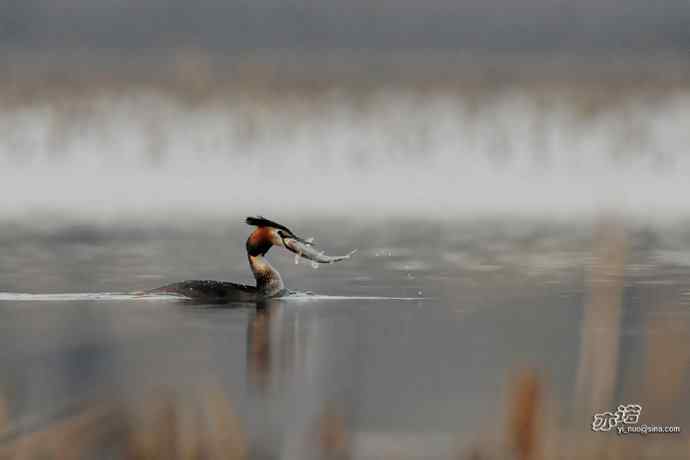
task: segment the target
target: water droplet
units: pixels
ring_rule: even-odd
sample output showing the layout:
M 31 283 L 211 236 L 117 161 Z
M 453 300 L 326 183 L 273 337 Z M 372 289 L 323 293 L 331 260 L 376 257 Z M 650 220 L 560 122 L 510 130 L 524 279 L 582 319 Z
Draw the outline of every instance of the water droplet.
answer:
M 319 267 L 319 263 L 318 263 L 314 261 L 311 262 L 311 267 L 314 269 L 318 269 Z
M 415 279 L 415 277 L 410 273 L 408 273 L 407 276 L 408 279 Z
M 314 243 L 315 240 L 314 237 L 311 237 L 305 240 L 306 242 L 311 244 Z
M 392 252 L 389 251 L 387 254 L 388 257 L 391 257 L 392 256 Z
M 300 263 L 301 255 L 299 253 L 295 255 L 294 260 L 295 265 L 298 265 Z
M 420 290 L 417 292 L 418 296 L 422 296 L 423 294 L 422 290 Z

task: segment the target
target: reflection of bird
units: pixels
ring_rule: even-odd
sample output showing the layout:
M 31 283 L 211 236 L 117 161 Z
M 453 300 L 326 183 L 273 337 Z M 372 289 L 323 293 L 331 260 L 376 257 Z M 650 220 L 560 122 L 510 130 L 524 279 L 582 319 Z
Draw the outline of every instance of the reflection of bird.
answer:
M 251 381 L 252 385 L 263 390 L 267 386 L 271 370 L 271 321 L 272 309 L 268 308 L 260 308 L 254 310 L 248 322 L 247 331 L 247 374 Z
M 273 245 L 285 248 L 305 258 L 317 263 L 332 263 L 350 258 L 354 251 L 344 256 L 328 256 L 314 248 L 311 242 L 298 237 L 286 227 L 275 222 L 259 216 L 246 218 L 246 223 L 257 227 L 247 240 L 246 247 L 250 266 L 256 280 L 256 287 L 236 283 L 204 280 L 190 280 L 168 285 L 147 292 L 150 293 L 167 293 L 181 295 L 191 299 L 225 301 L 256 301 L 284 296 L 290 293 L 285 287 L 279 272 L 263 258 Z

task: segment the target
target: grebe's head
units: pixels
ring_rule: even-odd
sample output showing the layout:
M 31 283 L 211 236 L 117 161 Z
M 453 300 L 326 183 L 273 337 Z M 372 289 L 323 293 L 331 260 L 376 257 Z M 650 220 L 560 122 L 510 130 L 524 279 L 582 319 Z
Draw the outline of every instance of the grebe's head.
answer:
M 246 217 L 245 222 L 249 225 L 258 227 L 249 237 L 246 243 L 246 248 L 249 256 L 264 256 L 273 245 L 284 247 L 295 253 L 300 252 L 298 248 L 303 247 L 310 246 L 311 242 L 305 240 L 297 236 L 289 229 L 285 226 L 260 216 L 255 217 Z

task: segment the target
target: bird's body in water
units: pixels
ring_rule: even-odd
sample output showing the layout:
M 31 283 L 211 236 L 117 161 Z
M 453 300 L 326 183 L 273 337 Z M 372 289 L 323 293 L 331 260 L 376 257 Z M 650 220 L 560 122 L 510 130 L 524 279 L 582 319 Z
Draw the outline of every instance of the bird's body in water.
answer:
M 264 257 L 273 245 L 283 247 L 305 258 L 318 263 L 331 263 L 349 259 L 355 250 L 344 256 L 328 256 L 314 248 L 311 242 L 298 237 L 285 226 L 259 216 L 246 218 L 246 223 L 257 227 L 247 240 L 246 247 L 249 264 L 256 281 L 256 286 L 252 286 L 230 282 L 206 280 L 189 280 L 167 285 L 147 292 L 173 294 L 196 300 L 223 302 L 253 302 L 282 297 L 292 293 L 285 286 L 280 274 Z

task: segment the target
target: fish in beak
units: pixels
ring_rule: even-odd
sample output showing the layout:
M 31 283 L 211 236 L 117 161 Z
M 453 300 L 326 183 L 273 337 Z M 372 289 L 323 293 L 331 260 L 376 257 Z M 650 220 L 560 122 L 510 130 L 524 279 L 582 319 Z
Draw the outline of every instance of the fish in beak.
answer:
M 263 217 L 260 216 L 256 217 L 247 217 L 246 222 L 247 224 L 270 229 L 271 234 L 270 239 L 272 244 L 284 247 L 299 256 L 314 262 L 328 264 L 349 259 L 356 251 L 356 249 L 343 256 L 331 256 L 327 255 L 322 251 L 317 250 L 314 246 L 312 241 L 301 238 L 296 235 L 286 227 L 273 221 L 271 221 Z
M 314 262 L 328 264 L 345 260 L 350 259 L 353 254 L 357 251 L 356 249 L 343 256 L 331 256 L 327 255 L 322 251 L 317 250 L 312 243 L 294 235 L 282 237 L 283 244 L 286 248 L 299 256 Z

